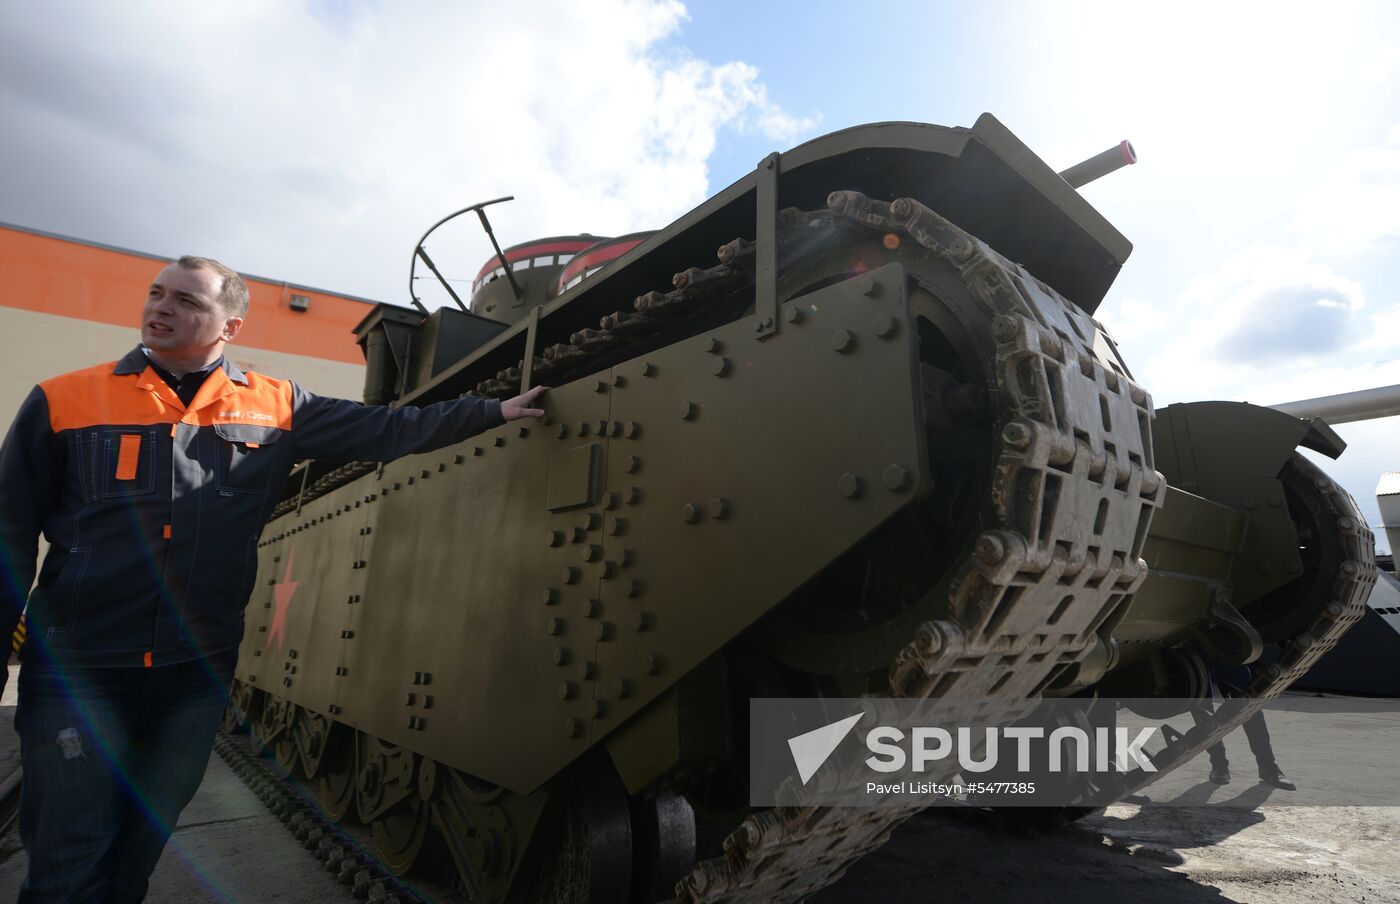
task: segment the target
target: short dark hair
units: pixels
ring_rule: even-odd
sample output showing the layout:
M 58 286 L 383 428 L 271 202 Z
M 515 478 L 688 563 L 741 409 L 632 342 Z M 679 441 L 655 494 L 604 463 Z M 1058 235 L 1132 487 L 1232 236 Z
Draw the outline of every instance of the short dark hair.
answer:
M 249 300 L 249 294 L 246 284 L 238 273 L 217 260 L 198 256 L 186 255 L 180 257 L 176 263 L 183 268 L 193 270 L 207 270 L 217 274 L 223 279 L 218 298 L 219 302 L 228 314 L 242 318 L 246 316 Z

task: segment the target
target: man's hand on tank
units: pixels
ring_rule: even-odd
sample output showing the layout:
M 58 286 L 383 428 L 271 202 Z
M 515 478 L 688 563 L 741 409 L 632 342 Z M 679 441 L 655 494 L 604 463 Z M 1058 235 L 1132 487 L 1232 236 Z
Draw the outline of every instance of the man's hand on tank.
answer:
M 545 412 L 542 408 L 530 407 L 535 401 L 538 396 L 546 391 L 548 387 L 542 386 L 537 386 L 518 396 L 505 400 L 501 404 L 501 412 L 506 421 L 510 421 L 525 417 L 539 418 L 544 416 Z

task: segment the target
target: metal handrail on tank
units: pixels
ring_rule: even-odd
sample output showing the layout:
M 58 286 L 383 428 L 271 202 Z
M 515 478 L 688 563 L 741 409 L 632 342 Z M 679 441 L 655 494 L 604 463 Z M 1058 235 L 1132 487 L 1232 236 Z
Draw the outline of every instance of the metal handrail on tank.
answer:
M 1269 407 L 1300 418 L 1321 417 L 1332 425 L 1400 415 L 1400 384 L 1276 404 Z

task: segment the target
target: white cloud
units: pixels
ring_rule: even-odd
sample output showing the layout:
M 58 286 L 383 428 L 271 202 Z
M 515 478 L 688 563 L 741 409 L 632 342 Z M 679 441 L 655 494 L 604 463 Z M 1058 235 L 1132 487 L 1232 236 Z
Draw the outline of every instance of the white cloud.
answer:
M 494 209 L 492 220 L 503 243 L 574 231 L 613 234 L 664 225 L 706 197 L 708 159 L 724 129 L 754 131 L 784 148 L 813 125 L 773 104 L 753 65 L 696 59 L 668 43 L 684 22 L 684 7 L 668 0 L 605 0 L 585 5 L 553 0 L 522 6 L 476 3 L 365 4 L 265 3 L 228 5 L 171 3 L 5 5 L 0 16 L 0 219 L 164 254 L 201 253 L 219 257 L 242 270 L 402 302 L 412 242 L 436 218 L 466 204 L 510 193 L 519 200 Z M 431 241 L 434 257 L 447 275 L 470 278 L 491 251 L 478 229 L 452 226 Z
M 1318 254 L 1353 255 L 1384 249 L 1400 237 L 1400 124 L 1390 129 L 1384 145 L 1357 148 L 1302 196 L 1290 228 L 1306 248 Z
M 1295 249 L 1259 244 L 1246 249 L 1211 273 L 1194 279 L 1179 297 L 1156 304 L 1136 298 L 1105 312 L 1109 325 L 1138 379 L 1152 390 L 1157 403 L 1203 399 L 1236 399 L 1268 404 L 1400 382 L 1400 332 L 1393 328 L 1400 320 L 1400 304 L 1368 307 L 1363 286 L 1325 264 L 1310 260 Z

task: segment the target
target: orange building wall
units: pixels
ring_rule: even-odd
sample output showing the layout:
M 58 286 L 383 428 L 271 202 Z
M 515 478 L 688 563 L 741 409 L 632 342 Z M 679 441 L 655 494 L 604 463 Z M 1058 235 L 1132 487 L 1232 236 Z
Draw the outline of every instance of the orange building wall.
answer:
M 132 327 L 134 339 L 140 310 L 153 277 L 168 261 L 147 255 L 103 247 L 0 225 L 0 305 L 101 323 Z M 359 365 L 364 362 L 351 330 L 367 312 L 370 302 L 244 275 L 250 291 L 249 315 L 236 345 L 309 356 Z M 309 296 L 311 305 L 306 313 L 294 312 L 287 304 L 292 293 Z
M 22 401 L 36 383 L 59 374 L 119 358 L 139 342 L 138 317 L 151 281 L 169 260 L 0 224 L 0 435 L 7 428 Z M 319 395 L 359 399 L 363 389 L 363 360 L 351 330 L 370 309 L 373 302 L 245 275 L 250 291 L 249 315 L 236 343 L 228 345 L 227 356 L 242 368 L 293 380 Z M 309 309 L 301 314 L 288 307 L 292 293 L 309 297 Z

